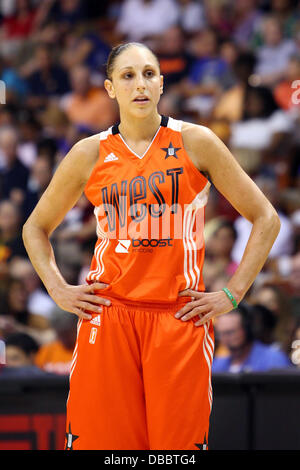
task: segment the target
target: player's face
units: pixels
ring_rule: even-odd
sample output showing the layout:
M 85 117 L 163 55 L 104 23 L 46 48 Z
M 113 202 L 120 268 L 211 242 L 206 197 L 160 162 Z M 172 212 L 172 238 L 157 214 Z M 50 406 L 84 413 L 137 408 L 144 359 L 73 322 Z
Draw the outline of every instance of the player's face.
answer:
M 133 46 L 124 51 L 117 57 L 112 75 L 112 80 L 106 80 L 105 85 L 110 97 L 116 99 L 119 105 L 121 115 L 128 113 L 137 117 L 142 117 L 147 116 L 156 109 L 163 87 L 163 80 L 156 60 L 152 53 L 146 49 Z

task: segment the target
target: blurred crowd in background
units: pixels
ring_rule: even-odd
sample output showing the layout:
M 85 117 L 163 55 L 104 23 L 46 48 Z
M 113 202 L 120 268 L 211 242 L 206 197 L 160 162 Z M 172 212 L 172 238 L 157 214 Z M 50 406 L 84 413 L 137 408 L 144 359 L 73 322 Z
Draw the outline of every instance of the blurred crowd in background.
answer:
M 73 0 L 0 0 L 0 77 L 6 88 L 5 104 L 0 104 L 0 338 L 6 342 L 6 365 L 1 368 L 0 377 L 12 374 L 68 374 L 76 335 L 76 316 L 60 310 L 49 296 L 30 263 L 22 241 L 22 226 L 42 195 L 59 163 L 77 140 L 106 129 L 118 120 L 117 107 L 104 90 L 105 64 L 111 47 L 121 42 L 132 41 L 144 42 L 157 54 L 164 79 L 164 92 L 159 105 L 160 113 L 209 127 L 222 139 L 245 170 L 259 186 L 276 208 L 281 218 L 281 230 L 264 267 L 238 309 L 215 320 L 216 349 L 213 370 L 234 372 L 280 368 L 300 370 L 300 164 L 300 2 L 291 0 L 125 0 L 121 1 Z M 221 290 L 240 263 L 252 226 L 212 187 L 207 207 L 205 232 L 206 256 L 203 275 L 207 291 Z M 96 223 L 92 207 L 84 195 L 50 237 L 59 269 L 69 284 L 85 284 L 96 240 Z

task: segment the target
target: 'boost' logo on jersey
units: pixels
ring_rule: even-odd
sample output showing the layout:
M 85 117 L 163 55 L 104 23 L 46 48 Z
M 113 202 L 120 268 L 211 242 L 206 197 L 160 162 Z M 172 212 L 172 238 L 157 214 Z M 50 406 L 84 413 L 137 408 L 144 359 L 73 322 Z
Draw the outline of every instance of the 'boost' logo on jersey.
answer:
M 172 246 L 172 242 L 171 244 L 172 239 L 168 238 L 164 239 L 132 239 L 132 246 L 135 247 L 141 247 L 139 246 L 148 247 L 159 247 Z
M 132 251 L 137 252 L 137 251 L 146 252 L 153 252 L 153 248 L 160 248 L 168 246 L 173 246 L 172 241 L 174 240 L 170 238 L 163 239 L 142 239 L 122 240 L 118 240 L 118 244 L 115 249 L 115 253 L 129 253 L 130 246 L 132 246 Z
M 152 253 L 154 248 L 160 248 L 169 246 L 173 246 L 172 243 L 173 240 L 170 238 L 166 238 L 164 239 L 132 239 L 132 251 L 135 252 L 148 253 Z

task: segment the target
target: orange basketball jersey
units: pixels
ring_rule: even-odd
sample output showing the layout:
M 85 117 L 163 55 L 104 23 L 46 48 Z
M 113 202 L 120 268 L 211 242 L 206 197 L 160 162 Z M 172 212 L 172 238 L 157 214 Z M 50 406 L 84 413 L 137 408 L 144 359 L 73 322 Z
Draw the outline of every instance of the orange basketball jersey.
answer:
M 119 131 L 118 124 L 100 133 L 99 158 L 86 184 L 85 193 L 90 202 L 95 206 L 94 212 L 97 220 L 97 241 L 89 272 L 86 278 L 87 283 L 99 281 L 110 285 L 100 293 L 108 297 L 126 299 L 130 301 L 165 303 L 177 301 L 178 292 L 187 288 L 204 291 L 202 269 L 204 258 L 204 242 L 203 238 L 204 216 L 204 209 L 207 202 L 210 184 L 206 177 L 195 167 L 184 148 L 181 132 L 182 121 L 162 116 L 160 126 L 144 154 L 140 157 L 127 145 Z

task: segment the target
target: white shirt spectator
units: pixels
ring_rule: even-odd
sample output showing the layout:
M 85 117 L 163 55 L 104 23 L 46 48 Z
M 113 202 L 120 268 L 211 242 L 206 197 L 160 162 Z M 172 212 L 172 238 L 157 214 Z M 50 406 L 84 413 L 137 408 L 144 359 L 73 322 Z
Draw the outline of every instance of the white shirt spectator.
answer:
M 230 146 L 233 148 L 247 148 L 257 150 L 262 150 L 267 148 L 271 144 L 273 135 L 277 133 L 287 133 L 293 131 L 293 121 L 290 115 L 281 110 L 277 110 L 268 118 L 254 118 L 243 121 L 240 121 L 232 124 L 231 128 L 232 134 L 231 132 Z
M 180 22 L 182 27 L 185 31 L 189 33 L 193 33 L 202 29 L 205 27 L 205 23 L 204 10 L 202 5 L 195 1 L 191 1 L 182 5 L 180 8 Z
M 29 295 L 28 304 L 28 310 L 30 314 L 43 316 L 48 319 L 50 319 L 52 311 L 56 305 L 50 296 L 41 289 L 37 289 Z
M 16 6 L 16 0 L 1 0 L 0 5 L 0 12 L 4 17 L 8 17 L 14 14 Z
M 32 142 L 23 142 L 18 145 L 18 149 L 17 153 L 20 160 L 26 167 L 30 169 L 33 165 L 34 164 L 37 157 L 37 146 Z
M 290 219 L 280 212 L 278 212 L 279 218 L 280 216 L 281 226 L 280 231 L 277 238 L 274 243 L 269 254 L 269 258 L 276 258 L 280 256 L 287 255 L 291 255 L 293 248 L 293 228 Z M 232 258 L 235 262 L 240 263 L 247 243 L 252 229 L 252 224 L 246 219 L 242 217 L 238 217 L 235 222 L 234 225 L 237 231 L 238 235 L 231 254 Z
M 297 49 L 295 43 L 291 40 L 286 40 L 280 41 L 280 44 L 276 46 L 265 45 L 260 47 L 257 52 L 257 65 L 255 69 L 255 73 L 262 76 L 270 75 L 273 73 L 284 72 L 288 64 L 288 60 L 292 55 L 297 53 Z
M 178 21 L 179 17 L 179 9 L 174 0 L 153 0 L 145 3 L 143 0 L 125 0 L 121 9 L 120 17 L 117 26 L 117 31 L 127 36 L 128 39 L 132 41 L 139 41 L 148 36 L 156 35 L 160 34 Z

